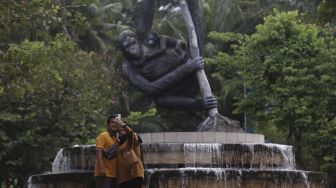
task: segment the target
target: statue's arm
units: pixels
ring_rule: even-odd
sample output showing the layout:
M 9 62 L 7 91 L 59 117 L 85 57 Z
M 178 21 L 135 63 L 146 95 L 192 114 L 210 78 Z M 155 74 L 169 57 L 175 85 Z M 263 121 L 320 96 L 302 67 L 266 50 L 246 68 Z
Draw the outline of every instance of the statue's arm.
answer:
M 123 64 L 122 68 L 123 72 L 129 81 L 139 89 L 145 93 L 149 94 L 150 95 L 157 95 L 168 89 L 179 82 L 182 79 L 188 75 L 189 75 L 197 70 L 202 69 L 203 67 L 203 62 L 199 62 L 199 61 L 203 61 L 201 60 L 189 60 L 188 62 L 175 69 L 174 71 L 170 72 L 157 80 L 153 81 L 149 81 L 141 75 L 136 72 L 131 66 L 128 62 L 123 63 Z

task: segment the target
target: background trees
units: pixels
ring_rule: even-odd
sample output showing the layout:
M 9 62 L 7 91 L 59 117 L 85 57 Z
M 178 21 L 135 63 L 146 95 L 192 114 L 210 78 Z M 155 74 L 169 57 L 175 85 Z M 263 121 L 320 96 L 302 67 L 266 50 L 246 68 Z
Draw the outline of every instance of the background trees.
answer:
M 0 5 L 1 18 L 0 25 L 1 40 L 0 53 L 0 164 L 1 171 L 0 176 L 1 184 L 6 187 L 23 187 L 29 175 L 35 173 L 41 173 L 50 169 L 50 164 L 59 148 L 80 143 L 88 143 L 90 139 L 94 139 L 98 132 L 104 127 L 106 115 L 112 112 L 113 106 L 122 86 L 122 82 L 115 61 L 109 61 L 110 58 L 102 48 L 95 48 L 97 39 L 86 42 L 87 33 L 92 33 L 99 37 L 93 28 L 87 27 L 94 24 L 84 15 L 90 6 L 91 1 L 73 2 L 69 4 L 64 4 L 65 1 L 6 1 Z M 111 51 L 115 50 L 115 46 L 105 47 Z M 116 54 L 113 59 L 119 59 Z M 101 23 L 98 19 L 97 24 Z
M 18 45 L 12 44 L 1 58 L 2 62 L 0 71 L 1 79 L 0 86 L 1 90 L 0 95 L 0 127 L 1 153 L 0 157 L 1 165 L 1 179 L 7 181 L 11 184 L 21 186 L 30 173 L 39 173 L 50 168 L 50 162 L 59 148 L 65 146 L 70 146 L 76 143 L 86 143 L 88 139 L 94 138 L 98 131 L 98 127 L 105 124 L 106 113 L 112 104 L 111 98 L 118 89 L 112 87 L 116 80 L 111 80 L 110 74 L 114 71 L 105 67 L 99 57 L 77 50 L 74 43 L 59 35 L 53 40 L 49 41 L 47 46 L 44 42 L 31 42 L 25 41 Z
M 335 97 L 336 93 L 335 86 L 336 66 L 335 61 L 336 55 L 335 46 L 336 42 L 333 36 L 334 30 L 328 27 L 323 28 L 304 22 L 297 12 L 281 13 L 275 10 L 274 15 L 264 17 L 264 23 L 256 26 L 256 32 L 251 35 L 246 35 L 227 33 L 228 34 L 211 33 L 212 38 L 226 42 L 232 42 L 233 54 L 220 53 L 214 58 L 210 59 L 211 63 L 216 64 L 223 74 L 219 71 L 214 74 L 215 78 L 226 81 L 227 86 L 236 86 L 232 88 L 241 92 L 245 86 L 245 93 L 241 93 L 236 103 L 236 113 L 247 113 L 249 126 L 256 128 L 258 132 L 263 132 L 268 140 L 295 145 L 297 162 L 303 168 L 326 170 L 331 172 L 335 167 L 335 147 L 329 144 L 335 142 Z M 231 79 L 226 79 L 229 74 L 233 75 Z
M 133 27 L 132 20 L 134 1 L 128 0 L 19 0 L 11 0 L 0 3 L 0 169 L 0 180 L 3 186 L 22 187 L 29 175 L 47 171 L 58 149 L 62 147 L 78 144 L 92 143 L 97 133 L 104 128 L 106 115 L 115 112 L 121 112 L 137 131 L 192 131 L 201 119 L 202 113 L 173 112 L 155 108 L 151 100 L 124 81 L 120 73 L 121 56 L 114 45 L 117 34 L 124 28 Z M 335 54 L 334 23 L 333 14 L 335 7 L 333 1 L 325 0 L 286 0 L 282 1 L 218 0 L 202 1 L 204 12 L 205 33 L 211 33 L 205 38 L 206 50 L 206 69 L 212 89 L 219 100 L 219 112 L 244 123 L 244 113 L 247 117 L 247 131 L 265 134 L 268 141 L 294 145 L 297 150 L 299 164 L 308 169 L 325 171 L 335 176 L 336 153 L 334 144 L 336 131 L 335 124 Z M 158 33 L 186 39 L 185 27 L 178 8 L 178 1 L 157 1 L 157 11 L 153 27 Z M 281 13 L 289 10 L 299 10 L 299 12 Z M 272 13 L 273 8 L 280 10 Z

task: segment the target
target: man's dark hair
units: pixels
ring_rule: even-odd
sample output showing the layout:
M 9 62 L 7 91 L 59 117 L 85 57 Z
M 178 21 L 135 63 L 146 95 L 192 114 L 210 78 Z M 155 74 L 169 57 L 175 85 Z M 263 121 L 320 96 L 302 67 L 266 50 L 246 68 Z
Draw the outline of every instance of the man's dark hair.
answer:
M 118 114 L 113 114 L 115 115 L 110 115 L 107 120 L 107 124 L 109 124 L 110 120 L 118 117 Z

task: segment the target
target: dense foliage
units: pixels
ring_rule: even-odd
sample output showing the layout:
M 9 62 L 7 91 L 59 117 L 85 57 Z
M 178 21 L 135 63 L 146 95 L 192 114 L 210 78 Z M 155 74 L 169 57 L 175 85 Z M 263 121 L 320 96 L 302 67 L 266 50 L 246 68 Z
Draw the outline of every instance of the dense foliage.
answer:
M 336 159 L 335 136 L 336 126 L 335 122 L 336 82 L 336 52 L 335 48 L 336 42 L 331 28 L 322 28 L 302 22 L 297 11 L 285 13 L 275 12 L 274 15 L 264 17 L 264 23 L 256 27 L 256 32 L 251 35 L 245 35 L 229 33 L 225 34 L 213 33 L 209 36 L 215 39 L 225 42 L 230 42 L 233 49 L 232 55 L 221 53 L 210 61 L 218 66 L 219 72 L 213 74 L 218 79 L 225 81 L 226 85 L 232 86 L 231 91 L 242 91 L 245 86 L 245 94 L 238 99 L 236 112 L 247 113 L 250 125 L 265 133 L 267 137 L 276 141 L 295 145 L 297 161 L 306 168 L 317 169 L 330 172 L 335 170 Z M 231 74 L 231 79 L 226 78 Z
M 168 131 L 192 131 L 202 119 L 203 113 L 175 112 L 154 108 L 153 101 L 130 85 L 120 75 L 120 66 L 122 59 L 115 45 L 115 37 L 123 29 L 133 26 L 132 19 L 135 0 L 8 0 L 0 3 L 0 180 L 0 187 L 23 187 L 29 175 L 48 171 L 58 148 L 79 144 L 93 143 L 95 135 L 104 128 L 105 118 L 109 113 L 118 112 L 122 113 L 135 130 L 145 132 Z M 221 0 L 202 1 L 204 12 L 204 28 L 206 32 L 214 31 L 205 40 L 207 60 L 206 69 L 213 92 L 219 98 L 219 113 L 244 122 L 243 113 L 247 118 L 247 131 L 257 132 L 265 134 L 267 140 L 279 143 L 293 144 L 297 150 L 299 163 L 310 169 L 325 171 L 335 175 L 336 170 L 335 145 L 336 124 L 335 115 L 335 48 L 334 30 L 330 27 L 334 24 L 335 3 L 331 0 L 287 0 L 281 1 Z M 157 4 L 157 13 L 152 27 L 160 33 L 184 39 L 187 38 L 184 24 L 178 8 L 178 1 L 165 1 L 159 0 Z M 264 16 L 269 15 L 274 7 L 284 11 L 299 9 L 307 14 L 302 16 L 296 12 L 284 13 L 277 12 L 263 20 Z M 309 20 L 321 26 L 310 25 Z M 235 32 L 224 34 L 216 32 Z
M 58 4 L 51 1 L 7 1 L 0 5 L 1 16 L 0 29 L 1 36 L 0 57 L 0 164 L 1 171 L 0 180 L 5 187 L 22 187 L 30 174 L 39 173 L 49 170 L 51 162 L 59 148 L 81 143 L 86 143 L 96 135 L 104 126 L 107 114 L 111 111 L 122 85 L 118 72 L 113 64 L 106 62 L 106 55 L 97 48 L 97 53 L 81 51 L 88 46 L 93 46 L 94 42 L 82 44 L 86 35 L 82 35 L 79 31 L 91 32 L 86 26 L 90 24 L 87 20 L 80 4 Z M 63 30 L 71 26 L 73 33 L 69 35 L 70 29 Z M 82 1 L 83 7 L 90 1 Z M 76 36 L 83 40 L 75 40 Z
M 332 0 L 322 0 L 318 6 L 317 9 L 318 14 L 320 22 L 325 23 L 335 23 L 336 13 L 336 2 Z
M 19 45 L 11 45 L 5 54 L 1 58 L 1 65 L 0 100 L 1 106 L 0 110 L 1 170 L 1 179 L 10 181 L 11 178 L 23 181 L 29 173 L 37 173 L 49 169 L 51 160 L 59 148 L 77 143 L 84 143 L 90 138 L 94 138 L 97 133 L 97 126 L 104 125 L 106 112 L 111 104 L 110 98 L 113 94 L 110 77 L 111 71 L 103 67 L 103 63 L 98 61 L 93 62 L 94 55 L 77 50 L 73 42 L 65 40 L 60 35 L 46 45 L 44 42 L 31 42 L 25 41 Z

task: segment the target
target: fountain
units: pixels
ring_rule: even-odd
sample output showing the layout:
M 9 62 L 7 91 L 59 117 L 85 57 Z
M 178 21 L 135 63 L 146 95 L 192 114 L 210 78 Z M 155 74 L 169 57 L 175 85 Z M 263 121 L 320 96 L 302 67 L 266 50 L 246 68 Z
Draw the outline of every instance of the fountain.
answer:
M 238 187 L 245 188 L 249 187 L 262 188 L 318 188 L 327 186 L 327 178 L 326 174 L 315 172 L 296 170 L 293 147 L 285 145 L 265 143 L 263 135 L 256 134 L 213 132 L 181 132 L 173 133 L 146 133 L 140 134 L 144 142 L 142 146 L 143 152 L 143 161 L 146 169 L 145 172 L 146 188 L 199 188 L 203 187 L 220 188 L 233 188 Z M 82 187 L 86 188 L 95 187 L 93 179 L 93 173 L 95 161 L 95 145 L 79 145 L 68 148 L 63 148 L 58 152 L 52 165 L 52 172 L 44 174 L 33 175 L 28 179 L 30 188 L 47 188 L 51 187 L 55 188 Z

